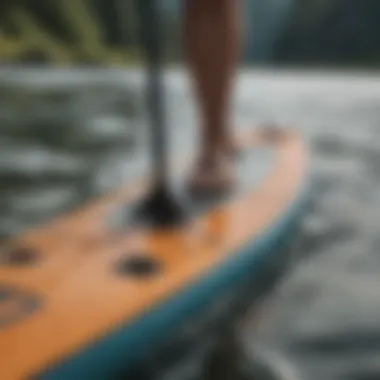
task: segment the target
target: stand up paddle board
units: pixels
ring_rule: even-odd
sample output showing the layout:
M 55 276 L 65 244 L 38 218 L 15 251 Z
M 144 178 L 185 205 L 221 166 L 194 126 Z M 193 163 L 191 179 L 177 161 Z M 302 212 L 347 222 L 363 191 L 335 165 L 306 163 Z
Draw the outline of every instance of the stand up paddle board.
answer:
M 284 131 L 278 136 L 268 136 L 259 132 L 241 137 L 241 148 L 244 152 L 237 163 L 238 180 L 235 188 L 227 197 L 202 199 L 189 196 L 182 190 L 182 201 L 189 213 L 186 223 L 164 229 L 134 222 L 133 218 L 115 226 L 111 221 L 119 209 L 126 216 L 149 189 L 149 179 L 139 179 L 113 194 L 16 239 L 0 250 L 0 378 L 5 380 L 32 379 L 112 379 L 141 360 L 146 352 L 155 348 L 185 322 L 191 320 L 210 304 L 248 277 L 254 278 L 271 258 L 271 253 L 302 215 L 306 198 L 307 150 L 300 136 L 294 131 Z M 191 162 L 184 158 L 184 162 L 176 165 L 172 182 L 180 184 Z

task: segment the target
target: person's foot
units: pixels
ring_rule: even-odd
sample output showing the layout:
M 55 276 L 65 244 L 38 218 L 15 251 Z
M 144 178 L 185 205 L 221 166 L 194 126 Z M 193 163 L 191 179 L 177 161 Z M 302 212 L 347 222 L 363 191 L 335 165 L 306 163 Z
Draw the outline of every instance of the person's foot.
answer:
M 188 186 L 191 193 L 223 193 L 231 189 L 234 184 L 234 173 L 233 160 L 231 157 L 231 153 L 229 153 L 223 149 L 224 150 L 216 150 L 209 153 L 203 154 L 197 163 L 195 169 L 190 178 Z

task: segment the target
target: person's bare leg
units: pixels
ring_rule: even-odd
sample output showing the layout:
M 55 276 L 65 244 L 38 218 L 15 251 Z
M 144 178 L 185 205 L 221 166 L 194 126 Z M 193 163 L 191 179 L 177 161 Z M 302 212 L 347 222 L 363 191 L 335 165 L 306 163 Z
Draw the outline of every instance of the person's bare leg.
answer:
M 190 70 L 195 83 L 195 87 L 202 118 L 201 134 L 202 138 L 201 157 L 209 161 L 216 161 L 214 165 L 208 165 L 209 169 L 208 178 L 215 177 L 223 177 L 220 182 L 226 183 L 231 174 L 221 168 L 219 160 L 223 160 L 223 156 L 231 142 L 230 132 L 229 108 L 235 70 L 240 45 L 239 33 L 238 0 L 185 0 L 185 41 Z M 195 173 L 195 181 L 199 174 Z M 217 183 L 219 178 L 214 178 Z M 219 165 L 219 169 L 215 168 Z

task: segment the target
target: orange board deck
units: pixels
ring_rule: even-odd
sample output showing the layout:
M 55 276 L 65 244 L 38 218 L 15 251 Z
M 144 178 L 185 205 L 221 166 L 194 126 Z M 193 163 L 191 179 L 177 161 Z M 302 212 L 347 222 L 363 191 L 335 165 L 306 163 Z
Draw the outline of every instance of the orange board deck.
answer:
M 43 228 L 34 230 L 16 239 L 0 252 L 0 378 L 6 380 L 33 378 L 54 379 L 111 379 L 118 369 L 137 359 L 147 346 L 154 344 L 166 329 L 200 311 L 203 305 L 218 296 L 238 279 L 250 274 L 252 268 L 259 266 L 270 246 L 300 216 L 306 191 L 307 150 L 300 135 L 292 131 L 285 131 L 277 139 L 269 138 L 259 133 L 241 136 L 241 146 L 250 157 L 240 169 L 237 188 L 230 197 L 208 204 L 200 204 L 193 200 L 187 203 L 193 216 L 185 225 L 163 231 L 131 224 L 110 228 L 109 220 L 120 207 L 126 212 L 147 192 L 149 180 L 137 180 L 122 189 L 57 220 Z M 175 170 L 180 174 L 188 166 L 185 159 Z

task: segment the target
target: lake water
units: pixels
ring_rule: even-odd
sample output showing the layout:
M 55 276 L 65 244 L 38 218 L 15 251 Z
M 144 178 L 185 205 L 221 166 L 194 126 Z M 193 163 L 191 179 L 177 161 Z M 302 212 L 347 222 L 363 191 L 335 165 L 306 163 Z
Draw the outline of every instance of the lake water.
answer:
M 348 73 L 311 73 L 249 70 L 240 72 L 234 107 L 234 120 L 239 128 L 253 127 L 261 122 L 272 121 L 299 129 L 310 140 L 312 173 L 314 180 L 313 205 L 303 225 L 303 259 L 288 275 L 270 299 L 270 310 L 260 322 L 247 317 L 243 327 L 245 340 L 259 342 L 284 354 L 303 372 L 305 379 L 346 380 L 380 379 L 380 233 L 380 76 Z M 0 208 L 0 235 L 4 238 L 45 222 L 126 181 L 147 165 L 147 130 L 141 106 L 142 86 L 141 72 L 38 72 L 0 71 Z M 188 81 L 180 69 L 167 74 L 168 113 L 173 151 L 180 150 L 196 137 L 196 117 Z

